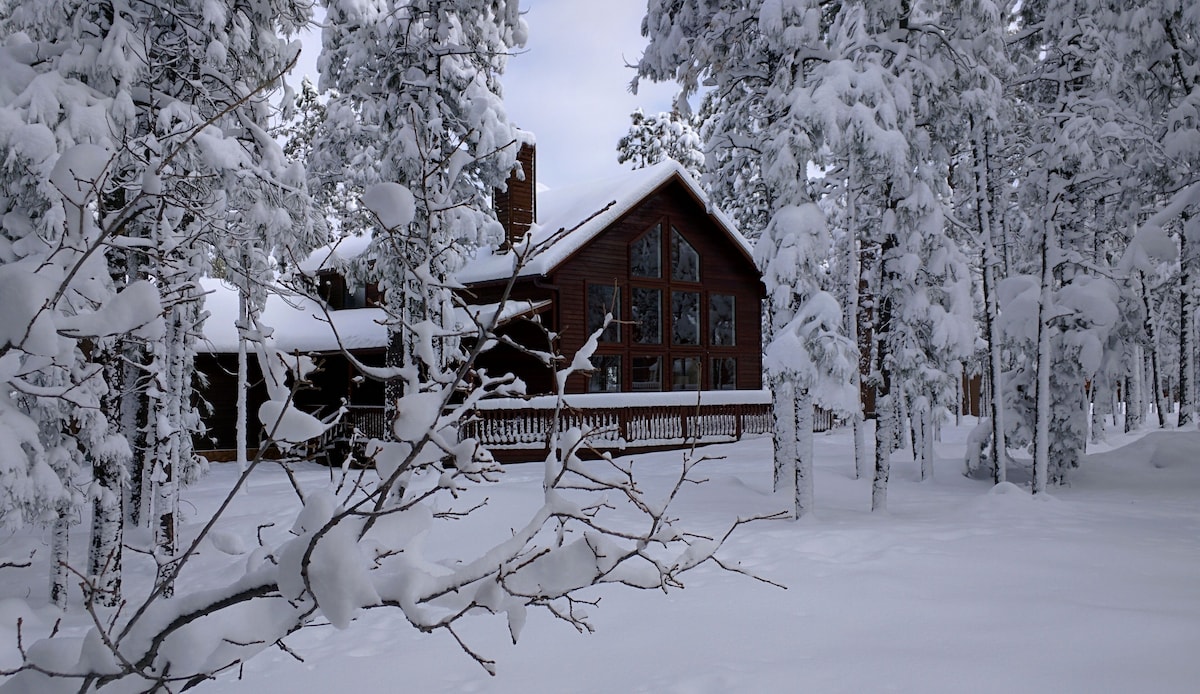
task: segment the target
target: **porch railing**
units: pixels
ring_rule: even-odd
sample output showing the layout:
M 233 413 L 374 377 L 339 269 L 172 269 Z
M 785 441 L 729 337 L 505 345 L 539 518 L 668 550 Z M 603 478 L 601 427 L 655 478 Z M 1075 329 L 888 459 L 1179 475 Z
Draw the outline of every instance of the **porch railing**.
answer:
M 576 427 L 588 432 L 592 447 L 603 450 L 620 450 L 625 448 L 681 446 L 693 442 L 702 444 L 735 441 L 743 438 L 770 434 L 773 424 L 770 397 L 766 391 L 708 391 L 700 393 L 585 394 L 566 396 L 560 426 L 563 430 Z M 475 438 L 485 447 L 499 451 L 544 450 L 554 414 L 556 398 L 543 396 L 526 399 L 499 399 L 480 402 L 472 416 L 461 424 L 460 438 Z M 384 438 L 387 424 L 382 407 L 354 406 L 348 408 L 337 428 L 329 433 L 330 442 Z M 814 431 L 826 431 L 837 423 L 829 411 L 818 409 L 814 413 Z

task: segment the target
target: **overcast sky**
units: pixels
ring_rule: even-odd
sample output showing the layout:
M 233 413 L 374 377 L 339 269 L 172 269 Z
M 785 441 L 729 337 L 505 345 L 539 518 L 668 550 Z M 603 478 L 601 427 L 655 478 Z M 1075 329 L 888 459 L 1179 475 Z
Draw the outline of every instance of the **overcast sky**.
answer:
M 520 0 L 530 30 L 528 46 L 510 59 L 502 80 L 505 99 L 511 120 L 518 126 L 535 134 L 537 141 L 537 172 L 539 184 L 556 187 L 608 177 L 626 168 L 616 162 L 616 143 L 629 127 L 629 114 L 640 105 L 647 113 L 669 110 L 674 91 L 673 85 L 643 83 L 636 98 L 627 88 L 635 72 L 624 65 L 635 62 L 642 53 L 641 21 L 646 5 L 645 0 Z M 297 72 L 315 77 L 316 54 L 320 49 L 319 30 L 307 37 Z

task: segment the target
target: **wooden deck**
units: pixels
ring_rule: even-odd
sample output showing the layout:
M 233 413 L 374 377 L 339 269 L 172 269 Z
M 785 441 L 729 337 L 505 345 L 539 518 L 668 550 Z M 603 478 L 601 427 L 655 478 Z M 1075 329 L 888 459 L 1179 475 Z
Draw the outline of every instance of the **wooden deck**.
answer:
M 769 435 L 774 427 L 770 399 L 767 391 L 713 391 L 701 393 L 660 393 L 629 395 L 566 395 L 559 428 L 562 432 L 576 427 L 587 434 L 591 450 L 583 454 L 611 453 L 620 454 L 684 448 L 688 446 L 737 441 L 744 438 Z M 461 424 L 459 438 L 475 438 L 503 463 L 545 459 L 557 401 L 552 397 L 538 397 L 525 400 L 498 400 L 481 402 L 473 415 Z M 329 456 L 330 461 L 373 438 L 385 439 L 387 425 L 383 407 L 350 406 L 340 421 L 314 448 L 340 450 Z M 829 412 L 818 409 L 814 414 L 814 431 L 826 431 L 837 424 Z

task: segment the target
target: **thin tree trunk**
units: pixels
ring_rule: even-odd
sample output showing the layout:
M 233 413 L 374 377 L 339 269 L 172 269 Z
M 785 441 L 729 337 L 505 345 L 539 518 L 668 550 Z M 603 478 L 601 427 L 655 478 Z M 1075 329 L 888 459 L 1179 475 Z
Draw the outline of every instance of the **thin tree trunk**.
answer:
M 844 313 L 846 336 L 856 347 L 860 347 L 859 321 L 863 264 L 861 260 L 858 239 L 857 190 L 854 186 L 856 158 L 852 152 L 848 160 L 848 175 L 847 198 L 848 222 L 847 245 L 845 253 L 846 263 L 847 297 Z M 862 381 L 861 366 L 864 358 L 869 359 L 869 355 L 860 355 L 859 366 L 852 377 L 852 383 L 858 396 L 858 407 L 850 419 L 852 424 L 856 480 L 867 476 L 869 469 L 864 433 L 864 416 L 862 402 Z
M 1178 325 L 1179 337 L 1179 410 L 1177 422 L 1178 427 L 1190 426 L 1193 422 L 1193 413 L 1195 408 L 1192 382 L 1194 365 L 1193 352 L 1193 311 L 1191 293 L 1189 250 L 1186 233 L 1180 233 L 1180 293 L 1179 298 L 1180 308 Z
M 249 302 L 248 291 L 244 288 L 239 294 L 239 323 L 238 330 L 239 334 L 237 358 L 237 377 L 235 447 L 236 459 L 239 465 L 245 465 L 248 461 L 247 429 L 249 416 L 247 399 L 248 395 L 248 373 L 247 332 L 250 327 Z
M 68 603 L 69 557 L 69 531 L 71 524 L 71 513 L 68 503 L 59 503 L 51 537 L 50 584 L 50 602 L 60 609 L 66 609 Z
M 1053 285 L 1053 268 L 1051 257 L 1053 246 L 1052 220 L 1046 219 L 1044 224 L 1042 244 L 1041 293 L 1038 311 L 1037 370 L 1035 417 L 1033 494 L 1046 492 L 1049 467 L 1049 454 L 1050 448 L 1049 435 L 1051 411 L 1050 385 L 1051 353 L 1050 326 L 1049 322 Z

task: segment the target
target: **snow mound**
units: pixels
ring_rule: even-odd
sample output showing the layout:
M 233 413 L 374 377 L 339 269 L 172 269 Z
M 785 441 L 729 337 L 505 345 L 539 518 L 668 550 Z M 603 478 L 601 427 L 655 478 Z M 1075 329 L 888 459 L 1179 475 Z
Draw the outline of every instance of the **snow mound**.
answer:
M 1058 510 L 1062 503 L 1051 494 L 1034 495 L 1026 488 L 1010 482 L 1003 482 L 995 485 L 982 495 L 968 502 L 966 511 L 969 515 L 977 517 L 998 518 L 1010 517 L 1015 518 L 1026 518 Z
M 249 550 L 247 545 L 241 536 L 229 531 L 217 530 L 212 530 L 209 535 L 208 538 L 212 545 L 218 550 L 223 553 L 234 556 L 238 556 L 246 554 Z
M 1156 488 L 1176 494 L 1193 494 L 1200 491 L 1200 431 L 1159 431 L 1151 432 L 1127 445 L 1112 450 L 1089 455 L 1082 461 L 1078 483 L 1090 486 L 1099 485 L 1116 489 L 1139 489 Z

